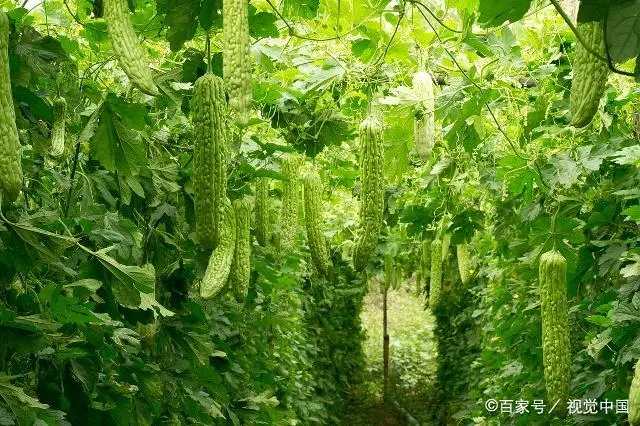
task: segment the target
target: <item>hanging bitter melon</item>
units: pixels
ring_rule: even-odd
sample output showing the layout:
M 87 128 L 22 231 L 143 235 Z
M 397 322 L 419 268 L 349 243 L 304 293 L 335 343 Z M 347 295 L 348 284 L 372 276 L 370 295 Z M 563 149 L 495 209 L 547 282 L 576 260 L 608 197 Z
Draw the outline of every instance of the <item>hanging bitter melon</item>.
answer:
M 418 101 L 414 115 L 414 139 L 415 149 L 423 162 L 427 162 L 435 144 L 434 91 L 432 77 L 427 71 L 419 71 L 413 76 L 412 83 Z
M 129 9 L 128 0 L 103 0 L 104 14 L 104 18 L 108 33 L 111 39 L 112 45 L 121 67 L 130 80 L 132 84 L 145 93 L 154 96 L 159 94 L 156 84 L 154 83 L 152 74 L 147 56 L 141 47 L 132 23 Z
M 227 175 L 226 147 L 228 139 L 227 128 L 225 120 L 226 111 L 225 94 L 222 80 L 218 77 L 208 73 L 198 79 L 195 84 L 195 91 L 192 106 L 195 139 L 194 144 L 193 177 L 194 181 L 196 232 L 197 238 L 201 246 L 206 249 L 214 249 L 218 243 L 218 239 L 223 201 L 226 197 Z
M 576 52 L 573 67 L 573 76 L 570 99 L 571 119 L 571 124 L 576 127 L 584 127 L 590 123 L 598 110 L 600 101 L 603 95 L 610 71 L 608 64 L 590 53 L 581 42 L 577 40 Z M 591 22 L 579 23 L 577 29 L 584 41 L 588 45 L 602 57 L 606 57 L 605 36 L 602 22 L 595 21 Z
M 251 267 L 251 252 L 250 223 L 252 204 L 248 197 L 233 201 L 233 205 L 236 222 L 236 240 L 234 260 L 231 269 L 231 275 L 233 294 L 237 302 L 245 302 L 250 281 Z
M 229 107 L 237 113 L 239 122 L 243 125 L 247 125 L 252 99 L 252 76 L 250 52 L 250 41 L 248 13 L 249 0 L 223 0 L 223 74 L 227 91 L 229 95 Z
M 567 303 L 566 274 L 566 259 L 557 251 L 553 250 L 540 255 L 539 276 L 541 300 L 542 334 L 542 341 L 544 372 L 544 377 L 548 403 L 557 406 L 554 411 L 558 417 L 566 416 L 570 377 L 570 364 L 571 360 Z
M 384 205 L 383 143 L 383 130 L 380 121 L 372 115 L 363 120 L 359 127 L 360 141 L 360 161 L 361 183 L 360 205 L 358 233 L 353 254 L 354 268 L 359 271 L 364 270 L 369 260 L 375 251 L 378 241 L 383 219 Z
M 438 237 L 431 242 L 431 262 L 430 281 L 429 304 L 432 311 L 438 308 L 440 301 L 442 282 L 442 277 L 443 243 Z
M 60 156 L 64 151 L 65 145 L 66 123 L 67 101 L 62 97 L 56 97 L 53 102 L 54 119 L 51 132 L 51 138 L 52 146 L 51 155 L 55 157 Z
M 269 195 L 269 180 L 264 177 L 259 177 L 256 183 L 255 208 L 255 226 L 256 238 L 259 244 L 264 247 L 267 245 L 270 235 Z
M 20 147 L 11 87 L 8 52 L 9 34 L 9 21 L 7 15 L 0 10 L 0 189 L 2 193 L 2 201 L 14 201 L 19 195 L 22 185 L 22 173 Z
M 636 426 L 640 425 L 640 360 L 638 360 L 635 365 L 634 374 L 631 384 L 629 392 L 628 401 L 628 419 L 631 426 Z
M 280 221 L 279 247 L 283 255 L 287 253 L 294 247 L 297 236 L 299 225 L 299 212 L 302 193 L 302 186 L 300 182 L 300 169 L 302 162 L 301 156 L 295 154 L 285 154 L 282 159 L 282 163 L 281 167 L 284 180 L 283 184 L 282 199 L 282 205 Z
M 219 243 L 211 255 L 204 275 L 200 283 L 200 294 L 203 299 L 209 299 L 214 297 L 220 293 L 224 288 L 229 277 L 234 256 L 236 243 L 236 224 L 235 213 L 230 201 L 225 197 L 223 204 L 223 210 L 222 223 Z
M 326 276 L 329 270 L 330 258 L 327 243 L 323 231 L 322 210 L 322 197 L 323 189 L 321 180 L 317 171 L 314 169 L 307 172 L 303 177 L 304 185 L 304 203 L 305 219 L 307 234 L 307 238 L 312 259 L 317 270 L 320 275 Z

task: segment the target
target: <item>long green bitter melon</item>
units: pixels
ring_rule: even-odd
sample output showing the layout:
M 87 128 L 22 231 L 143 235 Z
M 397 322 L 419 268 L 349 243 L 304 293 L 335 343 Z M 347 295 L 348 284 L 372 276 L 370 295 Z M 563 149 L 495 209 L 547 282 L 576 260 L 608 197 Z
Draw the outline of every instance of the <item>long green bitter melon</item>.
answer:
M 443 246 L 442 242 L 438 237 L 431 242 L 431 262 L 430 281 L 429 304 L 432 311 L 438 308 L 440 301 L 442 282 L 442 251 Z
M 598 110 L 600 101 L 603 95 L 610 71 L 607 63 L 592 55 L 578 40 L 573 67 L 573 76 L 570 99 L 571 119 L 571 124 L 576 127 L 584 127 L 590 123 Z M 576 28 L 586 43 L 602 57 L 606 57 L 605 36 L 602 22 L 593 22 L 579 23 Z
M 9 21 L 7 15 L 0 10 L 0 189 L 2 193 L 2 201 L 14 201 L 19 195 L 22 185 L 22 173 L 20 145 L 12 94 L 9 65 L 8 51 L 9 35 Z
M 427 71 L 419 71 L 413 77 L 412 82 L 418 101 L 414 115 L 414 137 L 415 149 L 424 163 L 429 159 L 435 143 L 434 92 L 432 77 Z
M 300 180 L 300 169 L 302 160 L 298 154 L 285 154 L 282 159 L 282 174 L 284 178 L 282 196 L 282 208 L 280 218 L 279 248 L 284 255 L 292 249 L 296 241 L 299 225 L 299 212 L 302 187 Z
M 224 288 L 230 273 L 235 251 L 236 241 L 236 222 L 234 210 L 229 200 L 226 197 L 223 203 L 223 213 L 219 244 L 211 254 L 205 273 L 200 283 L 200 294 L 203 299 L 210 299 L 218 295 Z
M 251 267 L 251 250 L 250 223 L 252 204 L 248 197 L 233 201 L 236 223 L 236 240 L 234 260 L 231 269 L 231 275 L 233 294 L 237 302 L 244 302 L 247 297 L 247 293 L 250 281 Z
M 104 18 L 111 41 L 117 58 L 122 69 L 130 80 L 133 85 L 143 92 L 153 96 L 159 95 L 157 87 L 153 80 L 153 76 L 150 68 L 148 59 L 140 44 L 132 23 L 128 4 L 128 0 L 103 0 L 104 12 Z
M 223 5 L 223 72 L 226 88 L 229 95 L 229 107 L 237 113 L 239 122 L 243 125 L 247 125 L 252 99 L 252 76 L 250 52 L 250 41 L 248 13 L 249 0 L 224 0 Z
M 54 119 L 51 132 L 51 136 L 52 146 L 51 155 L 55 157 L 60 156 L 64 151 L 65 145 L 66 123 L 66 118 L 67 104 L 65 99 L 61 97 L 56 97 L 53 102 Z
M 461 280 L 463 284 L 467 283 L 470 277 L 470 273 L 469 256 L 468 247 L 466 243 L 456 245 L 456 253 L 459 271 Z
M 322 200 L 323 188 L 321 179 L 317 171 L 314 169 L 307 172 L 303 177 L 304 185 L 304 209 L 308 243 L 312 259 L 316 268 L 320 275 L 326 276 L 329 270 L 330 259 L 327 243 L 323 232 L 322 207 Z
M 225 120 L 226 111 L 225 94 L 222 80 L 218 77 L 208 73 L 196 80 L 192 109 L 195 139 L 194 146 L 193 177 L 194 181 L 196 232 L 197 238 L 201 246 L 206 249 L 214 249 L 218 243 L 218 237 L 222 213 L 223 201 L 226 197 L 227 175 L 226 147 L 228 139 L 227 128 Z
M 632 380 L 629 392 L 628 401 L 628 419 L 631 426 L 636 426 L 640 425 L 640 359 L 636 363 L 634 371 L 634 376 Z
M 269 228 L 270 230 L 269 201 L 269 180 L 264 177 L 259 177 L 256 183 L 255 208 L 255 225 L 256 239 L 261 246 L 266 247 L 270 237 Z
M 567 303 L 566 280 L 566 259 L 557 251 L 553 250 L 542 254 L 540 259 L 539 274 L 541 301 L 542 333 L 542 341 L 545 387 L 549 404 L 554 405 L 557 401 L 557 406 L 554 411 L 558 417 L 565 417 L 567 410 L 567 404 L 570 380 L 570 364 L 571 360 L 570 347 Z
M 383 219 L 384 205 L 383 143 L 383 131 L 381 123 L 372 115 L 363 120 L 359 127 L 360 141 L 360 161 L 361 183 L 359 222 L 358 233 L 353 254 L 354 269 L 361 271 L 365 269 L 368 262 L 375 251 L 378 241 Z

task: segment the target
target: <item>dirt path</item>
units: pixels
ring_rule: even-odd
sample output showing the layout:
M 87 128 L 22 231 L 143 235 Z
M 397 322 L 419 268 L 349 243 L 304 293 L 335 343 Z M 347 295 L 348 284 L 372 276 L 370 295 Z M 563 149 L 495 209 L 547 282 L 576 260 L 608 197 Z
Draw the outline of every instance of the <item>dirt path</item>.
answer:
M 423 412 L 427 411 L 426 399 L 434 379 L 437 367 L 437 353 L 433 336 L 434 320 L 430 312 L 424 309 L 424 300 L 416 297 L 405 288 L 388 292 L 388 309 L 390 344 L 390 385 L 393 397 L 403 406 L 424 407 Z M 360 401 L 346 412 L 341 423 L 346 426 L 356 425 L 371 426 L 396 425 L 408 425 L 406 418 L 392 405 L 385 406 L 382 402 L 382 322 L 383 310 L 382 295 L 376 289 L 372 289 L 365 298 L 362 316 L 362 323 L 368 337 L 364 345 L 366 364 L 365 382 L 362 387 Z M 425 413 L 409 413 L 419 418 Z

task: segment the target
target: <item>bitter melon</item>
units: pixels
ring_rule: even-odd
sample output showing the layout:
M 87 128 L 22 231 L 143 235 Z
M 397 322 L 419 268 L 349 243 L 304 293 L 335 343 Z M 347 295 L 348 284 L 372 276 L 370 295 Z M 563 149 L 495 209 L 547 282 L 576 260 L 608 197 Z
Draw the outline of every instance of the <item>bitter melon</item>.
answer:
M 262 177 L 257 180 L 256 185 L 255 208 L 255 216 L 256 238 L 259 244 L 264 247 L 266 246 L 269 239 L 270 216 L 269 215 L 269 179 Z
M 304 209 L 308 243 L 314 265 L 320 275 L 326 276 L 328 272 L 330 263 L 328 247 L 323 231 L 322 218 L 322 197 L 323 189 L 321 180 L 317 171 L 314 169 L 307 172 L 304 176 Z
M 239 122 L 243 125 L 247 125 L 252 98 L 252 83 L 250 55 L 250 40 L 248 15 L 248 0 L 224 0 L 223 5 L 223 74 L 229 98 L 229 107 L 237 113 Z
M 156 97 L 159 93 L 156 84 L 154 83 L 152 74 L 147 56 L 141 47 L 132 23 L 128 4 L 128 0 L 103 0 L 104 14 L 104 18 L 109 36 L 110 36 L 114 51 L 117 58 L 122 69 L 128 77 L 133 85 L 143 92 Z
M 573 76 L 570 99 L 571 119 L 571 125 L 578 127 L 584 127 L 591 122 L 599 107 L 600 100 L 603 96 L 609 73 L 609 68 L 607 63 L 592 55 L 578 40 L 573 67 Z M 605 37 L 602 22 L 594 21 L 595 22 L 578 23 L 577 29 L 585 42 L 602 57 L 606 57 Z
M 361 186 L 358 236 L 354 247 L 353 260 L 355 269 L 359 271 L 364 270 L 377 245 L 383 218 L 384 206 L 383 144 L 383 131 L 381 123 L 372 115 L 363 120 L 359 127 L 360 143 L 360 158 Z
M 300 168 L 302 160 L 298 154 L 285 154 L 282 160 L 281 171 L 284 178 L 282 196 L 282 208 L 280 218 L 279 248 L 283 254 L 289 252 L 293 247 L 297 237 L 299 221 L 299 216 L 300 200 L 302 187 L 300 183 Z
M 415 148 L 421 159 L 425 162 L 429 159 L 435 143 L 434 94 L 433 82 L 430 74 L 425 71 L 419 71 L 413 77 L 412 83 L 418 102 L 414 115 L 414 138 Z
M 394 265 L 393 256 L 390 254 L 385 254 L 384 259 L 384 281 L 383 290 L 388 290 L 393 287 L 394 273 Z
M 462 283 L 465 284 L 467 283 L 470 277 L 469 255 L 467 243 L 463 243 L 456 246 L 456 252 L 459 272 Z
M 634 371 L 634 376 L 632 380 L 629 392 L 628 401 L 628 419 L 631 426 L 635 426 L 640 425 L 640 359 L 636 363 Z
M 66 117 L 67 105 L 66 100 L 62 97 L 56 97 L 53 102 L 54 119 L 51 132 L 51 136 L 52 146 L 51 155 L 55 157 L 59 156 L 64 152 L 65 144 L 66 122 Z
M 431 265 L 430 282 L 429 305 L 432 311 L 437 309 L 440 301 L 442 282 L 442 249 L 443 247 L 442 242 L 438 237 L 431 242 Z
M 196 80 L 192 108 L 195 139 L 194 144 L 193 177 L 194 181 L 196 232 L 197 238 L 202 247 L 206 249 L 214 249 L 218 243 L 218 238 L 223 201 L 226 197 L 227 175 L 226 147 L 228 138 L 225 120 L 226 111 L 225 94 L 222 80 L 218 77 L 208 73 Z
M 223 213 L 219 244 L 211 254 L 205 273 L 200 284 L 200 294 L 203 299 L 209 299 L 214 297 L 220 293 L 225 286 L 229 276 L 234 256 L 236 241 L 236 222 L 234 210 L 229 200 L 226 197 L 223 202 Z
M 554 412 L 560 417 L 566 416 L 570 376 L 570 363 L 571 359 L 569 333 L 566 286 L 566 259 L 557 251 L 553 250 L 542 254 L 540 259 L 539 274 L 541 301 L 542 333 L 542 343 L 545 384 L 548 404 L 558 404 Z
M 22 170 L 19 138 L 16 124 L 16 120 L 11 88 L 8 52 L 9 34 L 9 21 L 7 15 L 0 10 L 0 188 L 2 192 L 2 201 L 14 201 L 19 195 L 22 185 Z
M 235 298 L 238 302 L 245 302 L 250 280 L 251 268 L 250 264 L 251 254 L 250 221 L 252 205 L 249 199 L 246 197 L 239 200 L 235 200 L 233 204 L 236 222 L 236 237 L 235 254 L 231 270 L 231 276 L 233 293 Z

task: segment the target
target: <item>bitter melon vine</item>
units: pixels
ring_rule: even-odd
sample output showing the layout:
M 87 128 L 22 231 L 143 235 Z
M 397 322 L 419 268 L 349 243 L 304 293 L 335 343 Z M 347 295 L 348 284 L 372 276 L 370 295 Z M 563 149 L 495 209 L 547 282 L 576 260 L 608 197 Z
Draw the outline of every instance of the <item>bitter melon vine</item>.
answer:
M 320 275 L 326 276 L 329 269 L 329 252 L 327 248 L 327 243 L 323 232 L 322 219 L 322 197 L 323 189 L 321 180 L 317 171 L 314 169 L 307 172 L 303 177 L 304 183 L 304 209 L 308 243 L 314 265 Z
M 413 85 L 418 101 L 414 117 L 414 138 L 415 148 L 421 159 L 426 162 L 431 154 L 435 143 L 434 98 L 434 93 L 433 82 L 430 74 L 425 71 L 419 71 L 413 77 Z
M 299 155 L 293 154 L 287 154 L 283 156 L 282 165 L 282 174 L 284 178 L 282 196 L 282 208 L 280 218 L 280 226 L 279 245 L 280 249 L 284 254 L 293 248 L 297 236 L 299 221 L 299 213 L 301 192 L 302 188 L 300 182 L 300 168 L 302 160 Z
M 56 97 L 53 102 L 54 119 L 51 134 L 52 147 L 51 154 L 53 157 L 61 155 L 64 151 L 65 145 L 66 119 L 67 104 L 65 99 L 61 97 Z
M 235 200 L 233 204 L 236 222 L 236 237 L 235 254 L 231 270 L 231 279 L 233 292 L 235 299 L 239 302 L 245 302 L 250 281 L 251 267 L 251 252 L 250 223 L 252 202 L 246 197 L 239 200 Z
M 542 333 L 542 343 L 545 385 L 549 404 L 558 404 L 554 412 L 561 417 L 566 416 L 570 376 L 570 364 L 571 358 L 570 349 L 566 287 L 566 259 L 557 251 L 553 250 L 543 254 L 540 259 L 539 274 L 541 301 Z
M 609 68 L 607 63 L 594 56 L 578 41 L 576 48 L 576 53 L 573 68 L 573 77 L 570 100 L 571 118 L 571 124 L 576 127 L 584 127 L 591 122 L 598 109 L 607 81 L 609 73 Z M 603 23 L 598 21 L 578 24 L 577 29 L 585 42 L 589 46 L 603 57 L 607 55 L 606 50 Z
M 217 245 L 223 201 L 226 196 L 227 177 L 226 170 L 227 166 L 226 161 L 227 127 L 225 123 L 226 106 L 225 101 L 225 94 L 222 79 L 207 72 L 195 82 L 195 90 L 192 107 L 195 138 L 194 145 L 193 176 L 194 181 L 196 232 L 197 238 L 202 247 L 206 249 L 213 249 Z
M 629 409 L 628 419 L 631 426 L 635 426 L 640 425 L 640 360 L 636 362 L 634 373 L 634 376 L 632 380 L 629 392 L 628 401 L 628 411 Z
M 3 201 L 13 201 L 18 197 L 22 184 L 22 171 L 20 153 L 20 146 L 10 81 L 8 52 L 9 32 L 9 21 L 7 15 L 0 10 L 0 187 Z
M 238 121 L 243 125 L 247 124 L 252 98 L 252 84 L 250 54 L 250 41 L 248 15 L 248 0 L 224 0 L 223 5 L 223 73 L 227 91 L 229 95 L 229 107 L 238 114 Z
M 384 209 L 384 185 L 383 162 L 383 133 L 381 123 L 372 115 L 363 120 L 359 127 L 360 143 L 361 192 L 360 197 L 359 227 L 353 255 L 354 268 L 359 271 L 364 270 L 370 258 L 375 251 L 381 229 Z
M 442 242 L 439 238 L 435 238 L 431 244 L 431 266 L 430 281 L 429 304 L 432 310 L 437 309 L 440 301 L 441 288 L 442 284 L 442 259 L 443 247 Z
M 211 255 L 204 275 L 200 284 L 200 294 L 203 299 L 209 299 L 214 297 L 220 293 L 224 287 L 226 283 L 230 273 L 235 251 L 236 241 L 236 222 L 234 210 L 229 200 L 226 197 L 223 202 L 223 210 L 222 223 L 220 235 L 220 240 L 218 245 Z
M 467 283 L 470 277 L 469 262 L 469 256 L 468 247 L 466 243 L 456 245 L 456 253 L 459 271 L 461 280 L 463 284 Z
M 256 185 L 255 208 L 255 225 L 256 239 L 261 246 L 266 246 L 269 239 L 269 228 L 270 224 L 269 215 L 269 179 L 262 177 L 257 180 Z

